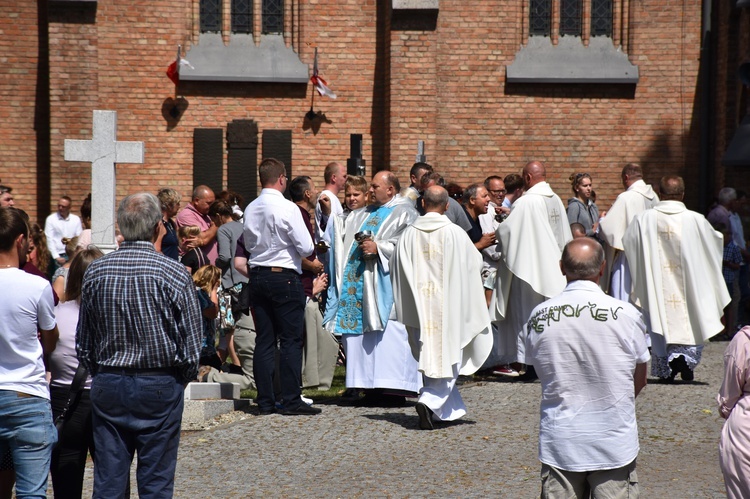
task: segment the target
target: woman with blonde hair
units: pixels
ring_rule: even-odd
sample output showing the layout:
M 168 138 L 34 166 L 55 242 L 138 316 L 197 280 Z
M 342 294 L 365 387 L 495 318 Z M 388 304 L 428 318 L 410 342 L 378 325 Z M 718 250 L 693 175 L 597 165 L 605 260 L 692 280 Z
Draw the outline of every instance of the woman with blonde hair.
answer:
M 193 280 L 196 287 L 196 291 L 199 303 L 201 308 L 203 320 L 203 339 L 199 362 L 199 365 L 212 367 L 219 369 L 222 363 L 217 353 L 216 346 L 216 320 L 219 315 L 218 290 L 220 285 L 222 272 L 218 267 L 211 265 L 206 265 L 197 269 L 193 276 Z

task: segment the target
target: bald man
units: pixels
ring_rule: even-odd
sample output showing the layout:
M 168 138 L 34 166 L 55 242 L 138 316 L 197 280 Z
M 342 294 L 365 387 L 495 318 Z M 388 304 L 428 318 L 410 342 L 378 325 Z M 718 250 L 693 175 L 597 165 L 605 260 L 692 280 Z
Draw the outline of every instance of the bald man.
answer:
M 660 179 L 660 200 L 653 209 L 645 211 L 633 219 L 625 233 L 623 244 L 631 275 L 634 292 L 644 310 L 648 313 L 652 351 L 652 375 L 671 383 L 678 373 L 686 382 L 694 379 L 694 369 L 700 361 L 703 342 L 724 330 L 721 321 L 724 307 L 731 301 L 722 276 L 723 238 L 701 214 L 686 209 L 682 201 L 685 188 L 683 178 L 676 176 L 667 176 Z
M 600 289 L 598 282 L 605 268 L 604 251 L 597 241 L 584 237 L 569 242 L 564 248 L 559 265 L 567 283 L 563 292 L 535 308 L 528 321 L 526 344 L 527 363 L 534 366 L 542 385 L 540 409 L 539 458 L 542 464 L 542 497 L 588 497 L 587 489 L 591 491 L 591 497 L 638 497 L 638 486 L 635 471 L 639 448 L 635 406 L 635 398 L 646 384 L 649 353 L 645 338 L 645 326 L 640 312 L 631 305 L 608 296 Z
M 199 247 L 204 253 L 211 264 L 214 264 L 218 254 L 218 248 L 216 238 L 218 228 L 214 223 L 208 213 L 210 205 L 215 201 L 215 195 L 211 188 L 201 184 L 194 189 L 191 202 L 184 207 L 178 214 L 176 218 L 177 225 L 180 227 L 187 226 L 196 226 L 200 227 L 201 231 L 200 235 L 189 241 L 188 247 Z
M 433 430 L 433 421 L 452 421 L 466 415 L 466 408 L 456 386 L 458 375 L 472 375 L 485 361 L 492 347 L 492 338 L 489 318 L 483 297 L 483 288 L 480 274 L 482 259 L 465 231 L 450 221 L 445 214 L 450 196 L 442 186 L 431 186 L 424 191 L 423 202 L 425 214 L 404 230 L 391 261 L 396 316 L 407 328 L 412 351 L 419 364 L 424 384 L 416 406 L 421 430 Z
M 342 335 L 347 358 L 346 381 L 347 388 L 368 390 L 363 400 L 357 401 L 358 406 L 404 406 L 406 395 L 415 395 L 422 386 L 417 363 L 411 352 L 405 327 L 392 315 L 394 302 L 390 274 L 390 258 L 403 231 L 417 219 L 418 214 L 411 200 L 400 195 L 400 185 L 396 176 L 388 171 L 380 171 L 372 178 L 369 192 L 375 202 L 352 212 L 345 219 L 344 233 L 331 242 L 332 262 L 329 291 L 333 303 L 338 296 L 338 306 L 334 319 L 325 326 L 337 335 Z
M 559 269 L 558 265 L 563 247 L 572 237 L 564 205 L 546 181 L 546 170 L 543 164 L 533 160 L 525 166 L 522 172 L 525 190 L 524 195 L 514 201 L 510 215 L 498 227 L 496 233 L 501 259 L 499 260 L 494 293 L 490 305 L 490 314 L 495 324 L 495 343 L 486 367 L 495 366 L 494 372 L 499 375 L 518 377 L 518 370 L 508 364 L 517 363 L 521 365 L 525 363 L 525 334 L 524 326 L 533 308 L 547 299 L 560 293 L 565 288 L 565 280 Z M 535 379 L 533 367 L 526 370 L 528 379 Z

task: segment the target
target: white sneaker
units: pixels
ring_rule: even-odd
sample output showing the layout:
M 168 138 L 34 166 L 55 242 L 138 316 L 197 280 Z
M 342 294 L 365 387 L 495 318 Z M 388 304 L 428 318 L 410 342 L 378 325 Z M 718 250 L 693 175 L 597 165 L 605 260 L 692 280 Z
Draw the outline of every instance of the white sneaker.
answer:
M 314 402 L 313 400 L 302 395 L 300 395 L 301 401 L 310 406 L 311 406 L 315 403 Z

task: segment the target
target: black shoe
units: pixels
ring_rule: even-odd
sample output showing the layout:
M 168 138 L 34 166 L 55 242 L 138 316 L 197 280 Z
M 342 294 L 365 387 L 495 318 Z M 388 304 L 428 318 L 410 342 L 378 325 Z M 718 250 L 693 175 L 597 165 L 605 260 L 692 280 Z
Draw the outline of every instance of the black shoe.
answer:
M 537 375 L 533 366 L 527 365 L 525 373 L 515 378 L 517 380 L 523 382 L 532 382 L 539 379 Z
M 276 413 L 276 409 L 275 408 L 271 408 L 269 409 L 259 409 L 259 415 L 263 416 L 268 415 L 270 415 Z
M 693 381 L 693 373 L 690 369 L 685 361 L 685 357 L 681 355 L 669 361 L 669 367 L 671 370 L 670 377 L 674 380 L 679 372 L 681 378 L 686 381 Z M 691 379 L 686 379 L 685 376 L 686 376 Z
M 380 393 L 368 393 L 352 404 L 354 407 L 374 407 L 387 408 L 404 407 L 406 404 L 406 400 L 405 396 L 392 395 L 388 395 Z
M 316 415 L 321 413 L 323 411 L 321 409 L 310 406 L 304 403 L 300 403 L 297 407 L 291 408 L 283 408 L 278 410 L 278 413 L 282 415 Z
M 419 417 L 419 426 L 421 430 L 433 430 L 434 426 L 432 420 L 432 416 L 433 412 L 423 403 L 418 402 L 415 407 Z

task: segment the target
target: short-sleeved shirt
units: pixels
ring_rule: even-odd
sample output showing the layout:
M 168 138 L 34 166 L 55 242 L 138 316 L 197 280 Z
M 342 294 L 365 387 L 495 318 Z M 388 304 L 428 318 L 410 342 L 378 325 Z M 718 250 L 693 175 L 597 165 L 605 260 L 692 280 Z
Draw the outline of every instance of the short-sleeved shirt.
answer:
M 38 330 L 52 330 L 56 325 L 53 296 L 51 285 L 46 279 L 27 273 L 17 268 L 0 269 L 0 390 L 15 391 L 49 399 L 49 391 L 45 376 L 42 347 L 38 337 Z
M 540 408 L 539 457 L 541 462 L 559 469 L 576 472 L 611 469 L 621 467 L 633 461 L 639 452 L 635 407 L 634 372 L 637 364 L 646 363 L 650 358 L 645 336 L 646 329 L 641 314 L 631 305 L 604 294 L 597 284 L 589 281 L 573 281 L 568 284 L 563 293 L 537 306 L 531 314 L 527 324 L 526 361 L 534 367 L 542 385 L 542 396 Z
M 211 219 L 208 215 L 204 215 L 197 211 L 192 204 L 187 204 L 178 214 L 176 218 L 177 225 L 180 227 L 189 226 L 198 226 L 202 232 L 208 230 L 212 223 Z M 211 264 L 213 264 L 218 256 L 218 248 L 215 236 L 211 241 L 201 247 Z

